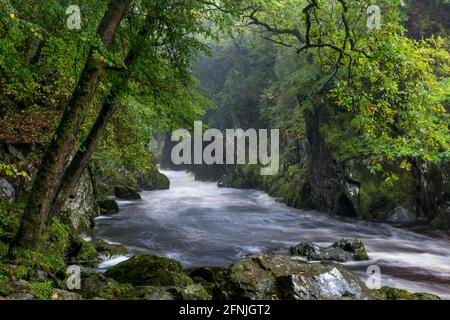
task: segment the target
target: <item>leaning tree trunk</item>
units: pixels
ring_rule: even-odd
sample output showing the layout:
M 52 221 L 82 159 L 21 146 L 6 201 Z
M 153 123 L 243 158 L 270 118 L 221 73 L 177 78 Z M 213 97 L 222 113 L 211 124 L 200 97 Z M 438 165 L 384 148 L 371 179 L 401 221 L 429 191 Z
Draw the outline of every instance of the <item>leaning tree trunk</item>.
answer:
M 83 172 L 87 167 L 96 148 L 97 142 L 100 138 L 105 130 L 108 123 L 112 116 L 119 106 L 118 101 L 122 89 L 126 86 L 129 79 L 132 74 L 132 69 L 133 65 L 143 51 L 144 39 L 148 38 L 154 30 L 158 20 L 149 15 L 140 31 L 134 40 L 132 45 L 124 61 L 125 65 L 128 66 L 129 70 L 121 71 L 125 73 L 120 76 L 120 80 L 115 83 L 104 103 L 98 115 L 96 120 L 87 137 L 75 155 L 64 175 L 53 203 L 50 212 L 51 216 L 55 216 L 59 213 L 70 196 Z
M 61 120 L 53 138 L 45 153 L 35 179 L 22 216 L 21 224 L 11 247 L 21 246 L 33 249 L 39 247 L 42 231 L 52 204 L 76 142 L 75 134 L 79 131 L 87 109 L 96 93 L 100 82 L 105 72 L 105 64 L 94 57 L 94 51 L 91 49 L 79 80 L 70 100 L 67 105 Z M 110 47 L 113 41 L 115 33 L 127 10 L 130 0 L 110 0 L 97 32 L 105 47 Z

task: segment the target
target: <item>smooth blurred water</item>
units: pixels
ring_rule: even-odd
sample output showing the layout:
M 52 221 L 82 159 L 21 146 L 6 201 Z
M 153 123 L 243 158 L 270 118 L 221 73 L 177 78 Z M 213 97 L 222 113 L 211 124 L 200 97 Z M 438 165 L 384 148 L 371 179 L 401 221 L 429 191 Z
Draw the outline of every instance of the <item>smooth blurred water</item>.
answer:
M 338 217 L 313 211 L 305 211 L 288 207 L 260 191 L 223 188 L 218 188 L 216 184 L 196 181 L 188 172 L 164 172 L 169 178 L 172 184 L 170 190 L 141 192 L 142 200 L 119 202 L 120 213 L 109 216 L 97 217 L 95 230 L 97 237 L 126 245 L 132 253 L 151 252 L 178 260 L 185 266 L 210 265 L 225 266 L 248 254 L 262 254 L 277 250 L 287 250 L 291 246 L 303 241 L 310 241 L 324 245 L 328 245 L 342 237 L 363 239 L 371 261 L 347 263 L 348 268 L 365 278 L 367 266 L 376 264 L 381 268 L 382 284 L 417 291 L 434 293 L 446 298 L 450 298 L 450 238 L 419 234 L 408 230 L 396 228 L 389 225 Z

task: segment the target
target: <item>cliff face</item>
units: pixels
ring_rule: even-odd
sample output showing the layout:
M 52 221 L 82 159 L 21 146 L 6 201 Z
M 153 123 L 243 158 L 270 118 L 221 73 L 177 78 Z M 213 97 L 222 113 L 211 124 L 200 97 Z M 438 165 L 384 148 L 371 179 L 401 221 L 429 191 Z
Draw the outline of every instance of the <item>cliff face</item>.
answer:
M 217 172 L 222 172 L 222 177 L 219 182 L 220 187 L 255 188 L 263 190 L 291 206 L 304 209 L 314 209 L 340 215 L 380 221 L 385 221 L 397 224 L 429 224 L 440 229 L 450 229 L 450 188 L 449 179 L 450 167 L 448 161 L 435 165 L 419 163 L 409 171 L 401 170 L 393 166 L 386 169 L 397 178 L 390 180 L 380 174 L 371 172 L 356 159 L 343 162 L 336 159 L 333 155 L 333 150 L 327 145 L 321 127 L 329 121 L 326 109 L 319 108 L 316 112 L 306 111 L 304 115 L 306 126 L 306 139 L 282 141 L 279 173 L 274 176 L 259 176 L 259 166 L 234 166 L 210 168 L 215 174 L 210 174 L 202 167 L 192 167 L 188 170 L 196 172 L 196 177 L 202 180 L 212 180 L 217 176 Z

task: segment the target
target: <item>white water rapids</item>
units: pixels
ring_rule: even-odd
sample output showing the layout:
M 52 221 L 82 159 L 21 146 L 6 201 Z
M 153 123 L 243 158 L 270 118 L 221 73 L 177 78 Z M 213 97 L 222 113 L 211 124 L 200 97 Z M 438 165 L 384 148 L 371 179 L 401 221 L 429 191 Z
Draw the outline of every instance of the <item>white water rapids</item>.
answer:
M 419 291 L 433 293 L 450 300 L 450 238 L 442 236 L 432 236 L 394 227 L 389 225 L 338 217 L 313 211 L 306 211 L 288 207 L 260 191 L 223 188 L 218 188 L 216 183 L 210 183 L 195 181 L 192 175 L 182 172 L 166 171 L 171 183 L 170 190 L 141 192 L 142 200 L 130 201 L 119 201 L 120 212 L 110 216 L 97 217 L 95 230 L 97 237 L 126 245 L 131 253 L 151 252 L 178 260 L 185 266 L 211 265 L 226 266 L 248 254 L 262 254 L 281 249 L 286 251 L 291 246 L 303 241 L 310 241 L 323 245 L 328 245 L 341 238 L 357 238 L 363 240 L 371 261 L 347 263 L 348 268 L 365 278 L 368 265 L 377 265 L 381 268 L 382 284 L 407 289 L 414 292 Z

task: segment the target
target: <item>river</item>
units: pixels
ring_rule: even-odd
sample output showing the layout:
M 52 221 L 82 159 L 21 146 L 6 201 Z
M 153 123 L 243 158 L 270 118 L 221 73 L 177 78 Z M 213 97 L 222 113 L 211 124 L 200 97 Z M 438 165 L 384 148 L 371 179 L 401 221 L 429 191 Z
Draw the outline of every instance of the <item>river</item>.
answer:
M 415 292 L 419 291 L 437 294 L 443 298 L 450 299 L 450 237 L 418 233 L 384 224 L 334 216 L 314 211 L 308 211 L 291 208 L 277 201 L 261 191 L 224 188 L 218 188 L 216 183 L 195 181 L 192 175 L 184 172 L 165 171 L 171 182 L 170 190 L 141 192 L 142 200 L 130 201 L 119 201 L 120 212 L 113 215 L 96 217 L 95 235 L 105 240 L 126 245 L 130 253 L 140 253 L 151 252 L 178 260 L 186 267 L 203 265 L 226 266 L 248 254 L 263 254 L 275 251 L 286 251 L 291 246 L 303 241 L 310 241 L 323 245 L 328 245 L 341 238 L 357 238 L 363 240 L 371 261 L 344 263 L 350 270 L 365 278 L 368 265 L 376 265 L 381 268 L 381 284 L 406 289 Z

